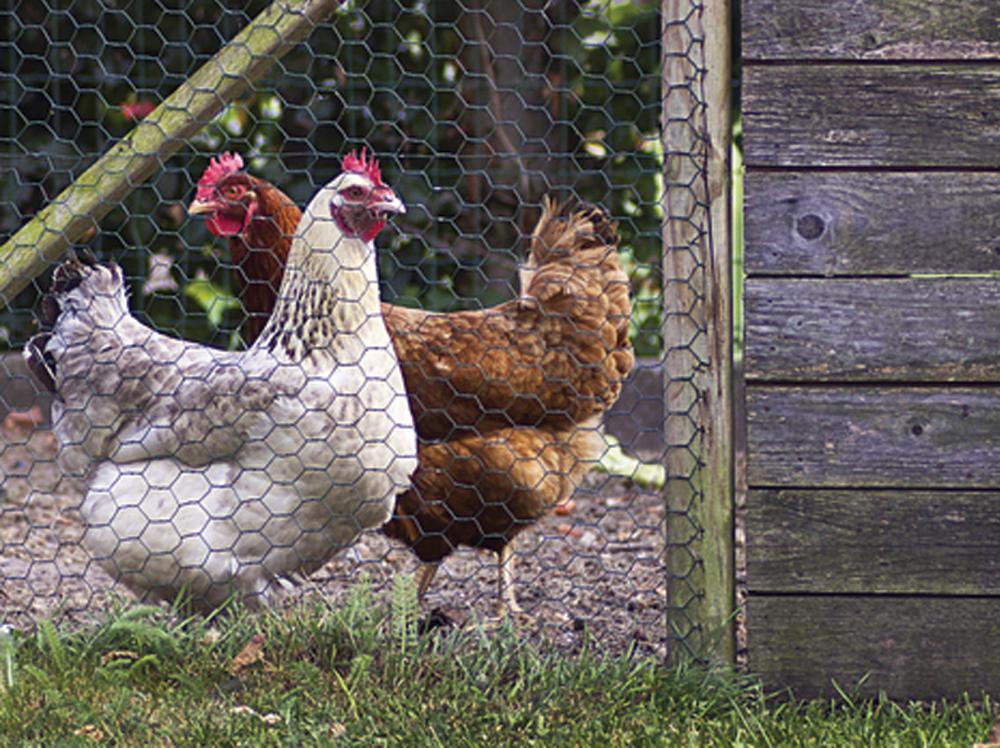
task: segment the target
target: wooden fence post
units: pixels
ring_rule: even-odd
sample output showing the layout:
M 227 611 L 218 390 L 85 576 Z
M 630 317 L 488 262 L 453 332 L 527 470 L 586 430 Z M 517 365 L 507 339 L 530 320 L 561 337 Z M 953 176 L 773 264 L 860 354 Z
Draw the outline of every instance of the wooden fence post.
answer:
M 306 37 L 316 25 L 329 18 L 339 4 L 339 0 L 276 0 L 182 85 L 122 140 L 113 147 L 0 248 L 0 301 L 5 305 L 36 276 L 59 257 L 135 188 L 147 179 L 191 136 L 205 125 L 252 83 L 261 77 L 287 52 Z
M 730 0 L 663 0 L 663 131 L 665 162 L 664 205 L 664 324 L 666 409 L 668 620 L 672 660 L 690 657 L 716 664 L 733 664 L 735 655 L 734 622 L 735 599 L 733 530 L 734 480 L 732 372 L 732 284 L 730 216 L 731 73 Z

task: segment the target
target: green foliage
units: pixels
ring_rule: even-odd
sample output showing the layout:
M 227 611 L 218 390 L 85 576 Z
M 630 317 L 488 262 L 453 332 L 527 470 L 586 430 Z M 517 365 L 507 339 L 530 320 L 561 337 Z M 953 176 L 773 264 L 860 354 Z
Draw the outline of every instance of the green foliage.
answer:
M 16 681 L 15 656 L 16 649 L 11 635 L 4 627 L 0 629 L 0 693 L 4 693 L 13 689 Z
M 630 338 L 639 356 L 653 356 L 663 349 L 663 319 L 662 315 L 663 303 L 660 268 L 637 261 L 631 248 L 625 248 L 621 254 L 624 269 L 629 275 L 632 291 L 632 316 L 630 322 Z
M 224 314 L 229 310 L 241 308 L 241 303 L 234 295 L 206 278 L 197 277 L 185 285 L 184 293 L 193 299 L 205 313 L 208 320 L 215 327 L 221 326 Z
M 177 612 L 147 607 L 120 608 L 96 628 L 74 629 L 42 624 L 35 633 L 15 632 L 7 637 L 18 677 L 0 690 L 0 745 L 89 745 L 95 741 L 124 745 L 483 745 L 508 746 L 589 745 L 737 746 L 742 745 L 907 746 L 968 745 L 986 737 L 994 711 L 988 698 L 977 704 L 898 705 L 883 698 L 859 699 L 846 692 L 835 702 L 769 698 L 755 682 L 692 668 L 667 669 L 651 658 L 600 655 L 586 644 L 577 656 L 544 651 L 523 641 L 511 627 L 416 635 L 412 580 L 398 583 L 392 602 L 378 603 L 364 585 L 354 591 L 343 608 L 332 609 L 317 602 L 283 612 L 251 616 L 235 605 L 213 620 L 177 618 Z M 259 636 L 258 657 L 240 658 L 255 635 Z
M 621 1 L 490 3 L 487 13 L 464 11 L 462 3 L 415 0 L 371 0 L 344 4 L 335 19 L 286 57 L 258 89 L 230 106 L 147 184 L 137 189 L 103 220 L 90 245 L 100 256 L 122 262 L 135 287 L 134 304 L 159 328 L 194 339 L 226 345 L 242 314 L 230 304 L 204 305 L 199 272 L 225 294 L 233 294 L 233 272 L 222 259 L 191 250 L 206 244 L 225 246 L 181 210 L 210 156 L 227 149 L 244 153 L 253 172 L 274 182 L 300 204 L 337 172 L 342 153 L 365 144 L 381 156 L 385 175 L 411 208 L 381 240 L 383 297 L 439 310 L 488 306 L 510 297 L 524 241 L 546 192 L 604 204 L 620 222 L 639 296 L 634 332 L 640 355 L 658 354 L 661 161 L 659 142 L 659 4 Z M 0 114 L 0 239 L 6 238 L 134 125 L 124 105 L 158 103 L 267 4 L 260 0 L 221 11 L 217 0 L 188 0 L 169 13 L 150 0 L 119 6 L 103 2 L 58 4 L 59 12 L 45 13 L 45 4 L 24 4 L 0 14 Z M 31 312 L 43 280 L 0 314 L 0 324 L 17 348 L 31 332 Z M 179 291 L 147 297 L 140 291 L 154 252 L 174 257 Z
M 420 610 L 416 586 L 412 577 L 404 575 L 397 575 L 393 581 L 392 612 L 392 623 L 395 643 L 399 656 L 404 658 L 411 652 L 416 650 L 417 646 L 418 627 Z

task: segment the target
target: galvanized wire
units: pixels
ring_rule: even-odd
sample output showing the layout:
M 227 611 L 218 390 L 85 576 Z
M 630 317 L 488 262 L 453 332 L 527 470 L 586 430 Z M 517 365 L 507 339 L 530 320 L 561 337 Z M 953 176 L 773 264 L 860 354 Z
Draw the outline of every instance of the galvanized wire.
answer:
M 131 287 L 131 308 L 139 319 L 168 334 L 221 347 L 237 347 L 246 315 L 238 299 L 238 274 L 223 243 L 183 210 L 210 158 L 226 150 L 243 153 L 250 172 L 279 186 L 300 206 L 337 173 L 344 153 L 364 145 L 379 155 L 385 177 L 411 209 L 379 239 L 382 299 L 442 311 L 488 307 L 515 296 L 525 243 L 545 194 L 603 205 L 619 223 L 624 261 L 633 285 L 632 338 L 640 357 L 633 381 L 606 420 L 608 431 L 621 436 L 626 452 L 663 465 L 666 448 L 698 451 L 697 432 L 664 448 L 664 417 L 691 416 L 696 396 L 664 405 L 659 384 L 665 359 L 688 356 L 693 370 L 704 365 L 700 342 L 662 352 L 663 294 L 683 285 L 696 302 L 704 296 L 704 276 L 696 262 L 688 276 L 661 279 L 661 225 L 669 216 L 706 231 L 700 202 L 684 215 L 665 215 L 660 96 L 662 66 L 659 6 L 653 3 L 591 2 L 437 3 L 373 0 L 361 6 L 349 1 L 271 72 L 110 212 L 85 244 L 96 256 L 122 264 Z M 214 0 L 73 3 L 49 0 L 0 12 L 0 238 L 8 238 L 268 5 L 260 0 L 236 7 Z M 666 514 L 662 489 L 592 471 L 575 493 L 576 510 L 545 518 L 519 540 L 518 577 L 529 618 L 556 643 L 580 647 L 584 629 L 610 647 L 664 648 Z M 0 619 L 21 626 L 51 615 L 97 617 L 124 588 L 111 582 L 81 546 L 80 493 L 57 469 L 47 393 L 25 373 L 17 353 L 33 332 L 38 300 L 50 281 L 42 276 L 0 313 L 4 347 L 0 368 L 0 415 L 5 416 L 0 453 L 4 480 L 0 506 Z M 372 534 L 314 574 L 311 583 L 333 600 L 362 574 L 381 589 L 395 574 L 415 572 L 414 560 L 402 547 Z M 495 599 L 493 556 L 465 549 L 444 564 L 426 606 L 488 615 Z M 692 64 L 691 91 L 700 109 L 696 32 L 686 59 Z M 670 569 L 671 580 L 685 580 L 685 569 Z M 673 635 L 684 638 L 689 630 L 678 624 Z

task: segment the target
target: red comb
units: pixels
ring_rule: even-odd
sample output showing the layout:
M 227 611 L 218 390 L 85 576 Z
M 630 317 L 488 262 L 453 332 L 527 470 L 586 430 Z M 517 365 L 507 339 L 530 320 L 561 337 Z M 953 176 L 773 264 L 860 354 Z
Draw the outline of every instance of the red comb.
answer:
M 364 175 L 370 178 L 374 185 L 383 185 L 379 165 L 373 154 L 368 153 L 366 149 L 362 148 L 359 156 L 357 151 L 353 151 L 344 157 L 342 167 L 344 171 L 356 173 Z
M 211 159 L 209 164 L 199 181 L 196 197 L 197 200 L 208 200 L 211 196 L 213 187 L 223 178 L 242 169 L 244 165 L 242 157 L 237 153 L 226 152 L 216 158 Z

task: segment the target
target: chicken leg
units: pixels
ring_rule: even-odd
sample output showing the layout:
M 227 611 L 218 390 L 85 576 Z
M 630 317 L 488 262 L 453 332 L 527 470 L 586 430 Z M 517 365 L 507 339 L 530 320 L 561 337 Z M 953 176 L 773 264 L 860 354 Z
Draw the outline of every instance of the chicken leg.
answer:
M 417 579 L 417 591 L 418 601 L 423 599 L 433 580 L 439 567 L 439 563 L 427 562 L 422 562 Z
M 498 564 L 498 588 L 499 616 L 507 617 L 524 613 L 516 600 L 514 565 L 514 543 L 512 539 L 500 550 Z

